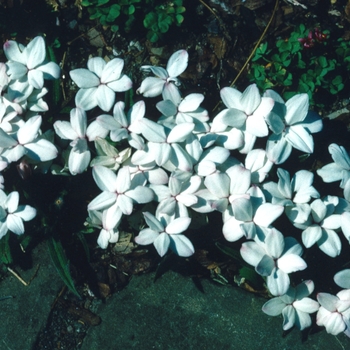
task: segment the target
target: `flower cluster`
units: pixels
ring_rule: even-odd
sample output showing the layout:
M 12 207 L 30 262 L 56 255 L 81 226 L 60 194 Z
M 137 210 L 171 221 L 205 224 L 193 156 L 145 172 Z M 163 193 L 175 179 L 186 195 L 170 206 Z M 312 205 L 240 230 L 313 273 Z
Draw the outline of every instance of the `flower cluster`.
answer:
M 310 30 L 307 37 L 305 38 L 299 38 L 298 41 L 302 44 L 304 48 L 310 48 L 314 47 L 316 43 L 324 43 L 328 36 L 326 33 L 321 32 L 319 28 L 315 28 L 314 31 L 312 31 Z
M 59 68 L 55 64 L 45 61 L 45 48 L 43 38 L 37 37 L 26 47 L 8 41 L 3 47 L 9 62 L 0 64 L 0 171 L 4 171 L 12 162 L 39 164 L 45 162 L 45 172 L 51 167 L 52 173 L 77 175 L 92 167 L 92 176 L 101 192 L 88 205 L 88 224 L 99 230 L 98 245 L 102 248 L 118 241 L 120 222 L 136 210 L 142 210 L 145 223 L 135 237 L 135 242 L 140 245 L 152 244 L 161 257 L 170 250 L 186 258 L 196 251 L 188 233 L 189 226 L 196 226 L 193 217 L 199 215 L 206 219 L 214 210 L 222 214 L 222 233 L 228 242 L 242 240 L 240 254 L 265 280 L 270 293 L 275 297 L 264 305 L 263 311 L 272 316 L 282 313 L 284 319 L 283 328 L 288 329 L 295 325 L 301 329 L 311 325 L 310 313 L 318 311 L 317 324 L 325 326 L 327 331 L 333 334 L 344 332 L 350 335 L 350 289 L 344 289 L 335 296 L 318 292 L 317 301 L 308 297 L 314 292 L 314 283 L 310 280 L 294 286 L 291 273 L 307 269 L 300 240 L 306 249 L 316 244 L 323 253 L 332 258 L 340 254 L 342 247 L 338 234 L 342 231 L 346 238 L 350 239 L 350 159 L 344 148 L 334 144 L 329 147 L 334 162 L 316 171 L 325 182 L 340 181 L 345 197 L 327 196 L 322 198 L 313 185 L 314 174 L 306 170 L 301 170 L 292 175 L 281 167 L 277 169 L 278 182 L 266 181 L 273 166 L 286 162 L 294 149 L 309 154 L 314 150 L 313 134 L 322 130 L 322 121 L 317 114 L 309 110 L 308 94 L 298 94 L 285 102 L 275 91 L 267 90 L 262 96 L 254 83 L 241 92 L 232 87 L 224 87 L 220 92 L 224 108 L 215 116 L 209 116 L 209 112 L 201 106 L 205 96 L 197 92 L 181 96 L 179 76 L 187 69 L 188 53 L 180 49 L 170 57 L 166 68 L 149 66 L 141 67 L 143 71 L 153 73 L 156 77 L 146 77 L 137 91 L 144 97 L 163 96 L 156 106 L 160 114 L 158 119 L 147 117 L 146 102 L 141 100 L 127 108 L 123 101 L 116 101 L 116 92 L 126 91 L 132 87 L 132 81 L 122 71 L 125 62 L 118 57 L 107 62 L 99 57 L 88 59 L 87 69 L 75 69 L 69 73 L 79 89 L 68 121 L 55 121 L 53 125 L 57 142 L 68 139 L 67 148 L 62 152 L 64 163 L 50 163 L 59 154 L 49 129 L 45 134 L 40 130 L 42 117 L 33 113 L 46 112 L 44 78 L 58 78 Z M 29 220 L 35 216 L 35 208 L 18 206 L 18 192 L 13 192 L 8 195 L 0 191 L 0 238 L 9 230 L 17 234 L 24 233 L 22 220 Z M 300 232 L 300 239 L 288 236 L 273 225 L 284 214 Z M 342 288 L 350 288 L 348 269 L 335 275 L 335 282 Z M 140 205 L 154 203 L 154 213 L 150 204 L 144 210 Z M 254 147 L 260 137 L 259 145 L 266 144 L 265 148 Z M 94 119 L 88 118 L 88 112 L 93 109 Z

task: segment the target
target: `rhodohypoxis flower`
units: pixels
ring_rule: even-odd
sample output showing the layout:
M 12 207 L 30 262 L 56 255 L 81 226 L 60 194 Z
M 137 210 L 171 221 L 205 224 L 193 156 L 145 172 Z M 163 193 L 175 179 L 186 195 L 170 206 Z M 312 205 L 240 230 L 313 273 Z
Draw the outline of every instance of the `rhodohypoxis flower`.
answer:
M 10 162 L 15 162 L 25 155 L 35 161 L 45 162 L 56 158 L 58 151 L 54 145 L 46 139 L 39 137 L 40 128 L 42 121 L 42 117 L 38 115 L 29 119 L 19 127 L 18 131 L 13 136 L 7 135 L 0 127 L 0 147 L 6 149 L 1 155 Z
M 141 85 L 137 91 L 139 93 L 146 97 L 154 97 L 162 94 L 164 100 L 172 99 L 169 97 L 175 94 L 175 96 L 179 95 L 177 87 L 180 83 L 177 77 L 183 73 L 187 67 L 188 61 L 188 55 L 187 51 L 183 50 L 179 50 L 171 55 L 169 59 L 167 64 L 166 69 L 159 67 L 147 65 L 141 67 L 141 70 L 148 72 L 152 72 L 156 77 L 148 77 L 142 81 Z
M 295 325 L 301 330 L 311 326 L 312 322 L 309 314 L 316 312 L 319 308 L 318 302 L 307 297 L 314 291 L 314 283 L 310 280 L 301 282 L 296 288 L 290 286 L 286 293 L 282 296 L 273 298 L 264 304 L 262 308 L 262 311 L 271 316 L 276 316 L 282 313 L 283 319 L 283 330 L 287 330 L 291 328 Z
M 274 228 L 265 230 L 266 234 L 264 242 L 256 237 L 255 241 L 247 242 L 243 243 L 240 251 L 243 258 L 246 262 L 255 267 L 256 272 L 263 276 L 267 276 L 267 286 L 272 295 L 280 296 L 286 293 L 290 285 L 290 280 L 288 274 L 295 271 L 304 270 L 307 266 L 306 262 L 300 257 L 302 254 L 302 246 L 292 237 L 283 237 L 282 233 Z
M 140 231 L 139 235 L 135 237 L 135 243 L 142 245 L 147 245 L 153 243 L 159 255 L 163 257 L 169 248 L 180 256 L 186 257 L 191 256 L 194 252 L 194 247 L 189 239 L 181 233 L 186 231 L 192 220 L 188 217 L 181 217 L 175 218 L 161 216 L 157 218 L 149 212 L 143 213 L 146 222 L 149 227 Z
M 11 80 L 15 80 L 20 79 L 27 75 L 27 78 L 29 85 L 36 89 L 42 89 L 44 84 L 44 79 L 58 79 L 60 74 L 60 68 L 55 62 L 46 62 L 46 52 L 44 39 L 39 36 L 33 39 L 26 47 L 14 41 L 7 41 L 4 45 L 4 52 L 9 62 L 7 62 L 8 69 L 7 73 L 10 77 Z
M 326 165 L 321 168 L 317 170 L 317 174 L 322 177 L 323 181 L 327 183 L 338 181 L 341 180 L 340 187 L 344 189 L 350 177 L 350 158 L 347 152 L 344 147 L 338 145 L 333 143 L 329 146 L 328 150 L 331 155 L 334 162 Z
M 115 171 L 118 170 L 122 163 L 126 161 L 131 155 L 131 147 L 127 148 L 120 152 L 103 138 L 98 137 L 94 140 L 97 156 L 94 157 L 90 164 L 92 166 L 101 165 L 99 166 L 104 166 L 111 169 Z
M 212 201 L 211 205 L 213 209 L 223 212 L 227 209 L 230 204 L 232 205 L 237 198 L 244 197 L 249 199 L 249 195 L 246 194 L 250 186 L 251 182 L 251 174 L 249 170 L 240 165 L 234 165 L 228 169 L 223 173 L 216 172 L 206 177 L 204 181 L 205 186 L 215 198 L 216 197 L 218 199 Z
M 124 62 L 122 59 L 118 58 L 113 59 L 107 63 L 102 57 L 95 57 L 88 60 L 87 69 L 80 68 L 70 71 L 70 76 L 80 89 L 77 93 L 75 98 L 75 102 L 77 106 L 87 111 L 97 106 L 106 112 L 110 110 L 114 104 L 115 100 L 115 92 L 121 92 L 129 90 L 132 86 L 132 82 L 129 77 L 122 73 Z
M 108 243 L 116 243 L 119 239 L 119 235 L 118 226 L 122 217 L 121 211 L 120 211 L 115 224 L 113 228 L 108 227 L 106 220 L 107 218 L 107 211 L 105 210 L 102 212 L 91 210 L 87 213 L 89 213 L 89 217 L 87 220 L 88 224 L 101 230 L 97 240 L 97 244 L 103 249 L 105 249 L 108 247 Z
M 8 196 L 4 191 L 0 190 L 0 239 L 5 236 L 8 230 L 9 230 L 18 235 L 24 234 L 24 228 L 23 221 L 28 221 L 33 219 L 36 215 L 36 209 L 28 205 L 19 205 L 19 194 L 17 191 L 11 192 Z
M 242 197 L 236 199 L 231 203 L 232 207 L 233 215 L 229 215 L 224 219 L 223 232 L 225 239 L 231 242 L 238 240 L 244 236 L 249 239 L 254 239 L 257 234 L 259 235 L 264 228 L 268 228 L 283 212 L 283 207 L 269 203 L 264 203 L 260 204 L 261 199 L 258 199 L 254 197 Z
M 275 102 L 274 108 L 266 118 L 268 124 L 273 133 L 268 140 L 266 150 L 270 160 L 277 164 L 283 163 L 290 155 L 293 147 L 305 153 L 312 153 L 314 148 L 314 143 L 311 133 L 315 133 L 321 131 L 323 126 L 322 121 L 317 114 L 308 110 L 309 106 L 309 98 L 307 94 L 297 94 L 291 98 L 285 103 L 279 94 L 271 90 L 265 92 L 264 96 L 268 96 L 273 98 Z
M 195 124 L 194 133 L 203 132 L 209 132 L 209 127 L 208 123 L 209 118 L 208 111 L 199 106 L 204 99 L 204 95 L 196 93 L 192 93 L 187 96 L 183 99 L 181 99 L 181 96 L 170 96 L 171 100 L 164 100 L 157 103 L 156 107 L 163 115 L 159 120 L 159 122 L 167 126 L 172 127 L 177 124 L 190 122 Z
M 291 181 L 289 172 L 281 168 L 277 168 L 277 174 L 279 179 L 278 183 L 270 182 L 265 183 L 263 187 L 271 196 L 272 203 L 281 205 L 286 206 L 292 206 L 295 204 L 301 204 L 309 202 L 311 198 L 319 198 L 319 193 L 312 185 L 314 177 L 313 173 L 305 170 L 301 170 L 295 173 Z
M 344 331 L 346 335 L 350 337 L 350 289 L 346 289 L 339 292 L 336 296 L 328 293 L 317 293 L 317 299 L 321 306 L 318 311 L 316 319 L 317 325 L 325 327 L 327 332 L 331 334 L 336 335 Z
M 177 125 L 173 128 L 169 129 L 159 124 L 145 118 L 143 118 L 139 123 L 138 127 L 144 137 L 149 141 L 144 150 L 138 150 L 132 157 L 132 163 L 140 165 L 148 164 L 155 161 L 158 166 L 162 166 L 171 171 L 177 168 L 184 171 L 191 171 L 193 164 L 190 156 L 180 143 L 186 142 L 189 136 L 192 132 L 194 128 L 194 123 L 182 123 Z
M 138 133 L 138 124 L 140 120 L 144 117 L 145 113 L 145 105 L 144 101 L 139 101 L 135 103 L 126 115 L 124 114 L 125 103 L 120 101 L 115 104 L 113 111 L 113 117 L 109 115 L 102 115 L 96 118 L 97 122 L 110 131 L 110 137 L 112 141 L 117 142 L 121 141 L 123 139 L 127 139 L 130 145 L 134 148 L 139 149 L 143 149 L 145 144 L 143 139 Z
M 116 217 L 118 217 L 120 211 L 126 215 L 130 215 L 133 209 L 133 203 L 146 203 L 151 201 L 154 195 L 152 190 L 144 186 L 135 185 L 132 181 L 128 167 L 119 168 L 117 175 L 111 170 L 102 166 L 95 166 L 93 169 L 93 176 L 97 185 L 103 192 L 88 204 L 88 210 L 101 210 L 108 209 L 107 214 L 107 225 L 112 228 L 115 226 L 109 222 L 113 221 L 114 223 Z
M 335 214 L 335 209 L 339 202 L 338 197 L 328 196 L 323 200 L 317 199 L 310 204 L 311 212 L 311 223 L 309 220 L 303 225 L 305 229 L 302 233 L 302 240 L 304 245 L 308 248 L 317 242 L 320 249 L 326 254 L 331 257 L 334 257 L 340 254 L 341 248 L 341 242 L 338 235 L 335 230 L 339 229 L 341 225 L 341 214 Z
M 87 117 L 85 111 L 80 108 L 73 108 L 70 113 L 70 122 L 66 121 L 56 121 L 54 124 L 55 133 L 63 139 L 72 140 L 70 144 L 72 148 L 69 155 L 68 164 L 72 176 L 85 171 L 89 164 L 91 156 L 87 141 L 93 141 L 95 138 L 100 137 L 104 138 L 109 132 L 101 126 L 96 121 L 92 122 L 87 128 Z
M 162 185 L 150 185 L 150 188 L 155 192 L 156 198 L 155 198 L 159 203 L 157 207 L 156 215 L 158 217 L 163 214 L 171 216 L 188 216 L 188 212 L 187 208 L 197 203 L 198 200 L 195 193 L 199 188 L 202 181 L 200 176 L 189 173 L 188 172 L 176 171 L 170 175 L 168 186 Z
M 223 88 L 220 92 L 221 98 L 227 108 L 220 112 L 216 117 L 217 121 L 231 127 L 241 129 L 244 133 L 244 146 L 240 150 L 241 153 L 248 153 L 253 147 L 257 136 L 258 137 L 263 137 L 268 135 L 268 129 L 265 118 L 270 112 L 274 105 L 273 99 L 269 97 L 261 97 L 256 84 L 252 84 L 242 93 L 234 88 L 228 87 Z

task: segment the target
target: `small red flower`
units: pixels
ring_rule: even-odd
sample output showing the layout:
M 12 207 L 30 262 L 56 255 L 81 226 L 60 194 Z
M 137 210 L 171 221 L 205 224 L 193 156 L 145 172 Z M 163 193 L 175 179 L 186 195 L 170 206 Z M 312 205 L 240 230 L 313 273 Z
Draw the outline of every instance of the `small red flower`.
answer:
M 298 38 L 298 41 L 302 44 L 304 48 L 309 48 L 314 46 L 315 42 L 314 38 L 313 37 L 313 32 L 311 31 L 309 31 L 307 38 Z

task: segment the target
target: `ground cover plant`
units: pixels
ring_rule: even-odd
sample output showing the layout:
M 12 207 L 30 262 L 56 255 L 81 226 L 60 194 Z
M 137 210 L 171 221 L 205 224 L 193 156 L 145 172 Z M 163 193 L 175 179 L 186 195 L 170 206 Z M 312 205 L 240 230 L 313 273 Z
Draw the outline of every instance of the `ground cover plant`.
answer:
M 196 248 L 191 239 L 189 228 L 196 229 L 209 220 L 213 212 L 220 212 L 224 239 L 229 242 L 239 242 L 241 259 L 250 267 L 242 277 L 252 281 L 260 275 L 272 297 L 262 308 L 270 316 L 283 315 L 283 329 L 287 330 L 295 326 L 302 330 L 312 325 L 311 315 L 317 312 L 316 323 L 335 335 L 342 332 L 349 336 L 350 308 L 350 270 L 338 265 L 333 277 L 338 293 L 323 292 L 307 273 L 309 265 L 304 252 L 316 245 L 326 259 L 337 259 L 343 250 L 348 250 L 350 219 L 350 162 L 348 153 L 342 145 L 330 144 L 329 149 L 333 162 L 318 168 L 316 172 L 325 183 L 340 182 L 341 194 L 323 193 L 313 186 L 315 173 L 304 169 L 291 173 L 283 168 L 295 150 L 308 154 L 315 152 L 313 134 L 322 131 L 323 123 L 318 114 L 309 110 L 309 96 L 305 93 L 296 94 L 285 102 L 275 91 L 268 89 L 261 95 L 256 84 L 249 85 L 243 92 L 228 86 L 220 90 L 223 108 L 213 116 L 201 105 L 205 97 L 198 91 L 182 97 L 180 75 L 187 69 L 189 52 L 182 49 L 173 53 L 165 67 L 146 65 L 140 68 L 146 75 L 136 92 L 144 98 L 134 103 L 118 99 L 115 94 L 132 90 L 132 82 L 125 72 L 124 61 L 116 56 L 108 61 L 98 56 L 88 59 L 87 66 L 71 70 L 69 74 L 76 86 L 75 107 L 70 109 L 68 120 L 44 121 L 40 114 L 50 109 L 44 98 L 47 93 L 44 81 L 59 79 L 60 69 L 56 63 L 46 60 L 45 40 L 39 35 L 25 46 L 10 40 L 3 45 L 7 61 L 0 64 L 1 112 L 0 136 L 1 158 L 1 258 L 4 264 L 11 263 L 10 235 L 22 236 L 25 231 L 25 222 L 43 214 L 30 205 L 18 205 L 32 199 L 22 188 L 11 188 L 12 181 L 6 177 L 15 166 L 22 178 L 39 173 L 78 177 L 90 169 L 97 191 L 87 205 L 86 227 L 81 233 L 98 233 L 97 244 L 103 249 L 119 241 L 120 229 L 126 220 L 133 222 L 135 241 L 139 246 L 153 244 L 160 257 L 166 256 L 169 250 L 183 258 L 193 255 Z M 59 239 L 52 234 L 49 240 L 57 269 L 72 291 L 76 292 Z M 147 115 L 147 106 L 159 95 L 161 99 L 156 103 L 157 117 Z M 287 219 L 293 228 L 290 235 L 283 230 Z M 305 270 L 302 278 L 293 273 Z M 279 220 L 282 216 L 286 218 L 282 226 Z M 51 219 L 40 217 L 42 223 Z

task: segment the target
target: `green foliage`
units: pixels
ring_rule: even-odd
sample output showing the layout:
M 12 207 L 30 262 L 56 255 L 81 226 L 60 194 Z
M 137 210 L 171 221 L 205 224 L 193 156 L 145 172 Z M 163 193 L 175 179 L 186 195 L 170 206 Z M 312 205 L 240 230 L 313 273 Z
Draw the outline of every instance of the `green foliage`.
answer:
M 62 244 L 58 241 L 51 237 L 48 240 L 48 246 L 51 258 L 60 276 L 71 292 L 73 292 L 79 299 L 80 296 L 75 287 L 74 282 L 71 275 L 69 267 L 69 261 L 64 251 Z
M 110 27 L 113 32 L 121 30 L 129 32 L 134 24 L 137 17 L 143 18 L 143 24 L 147 31 L 147 38 L 152 42 L 156 42 L 169 30 L 170 26 L 175 25 L 180 26 L 184 20 L 183 14 L 185 11 L 185 7 L 183 7 L 183 0 L 166 1 L 164 0 L 82 0 L 81 5 L 87 7 L 90 15 L 90 19 L 95 19 L 99 21 L 102 26 Z
M 184 20 L 182 13 L 186 12 L 185 11 L 185 7 L 182 6 L 182 0 L 175 0 L 172 2 L 170 2 L 156 6 L 153 11 L 147 13 L 143 22 L 144 27 L 148 29 L 147 38 L 152 42 L 156 42 L 162 35 L 168 31 L 170 26 L 174 24 L 180 26 Z
M 316 28 L 314 32 L 307 30 L 302 23 L 293 31 L 288 39 L 281 39 L 276 42 L 275 47 L 269 48 L 268 43 L 261 44 L 252 60 L 252 64 L 248 76 L 250 81 L 254 82 L 264 91 L 271 88 L 281 88 L 283 97 L 287 99 L 298 93 L 308 93 L 311 104 L 316 104 L 321 107 L 323 103 L 315 103 L 315 94 L 320 87 L 333 95 L 338 94 L 344 87 L 344 83 L 343 79 L 346 75 L 350 68 L 350 43 L 340 39 L 336 41 L 332 41 L 327 32 L 321 33 Z M 298 41 L 303 38 L 303 42 Z M 322 37 L 318 36 L 316 34 L 322 35 Z

